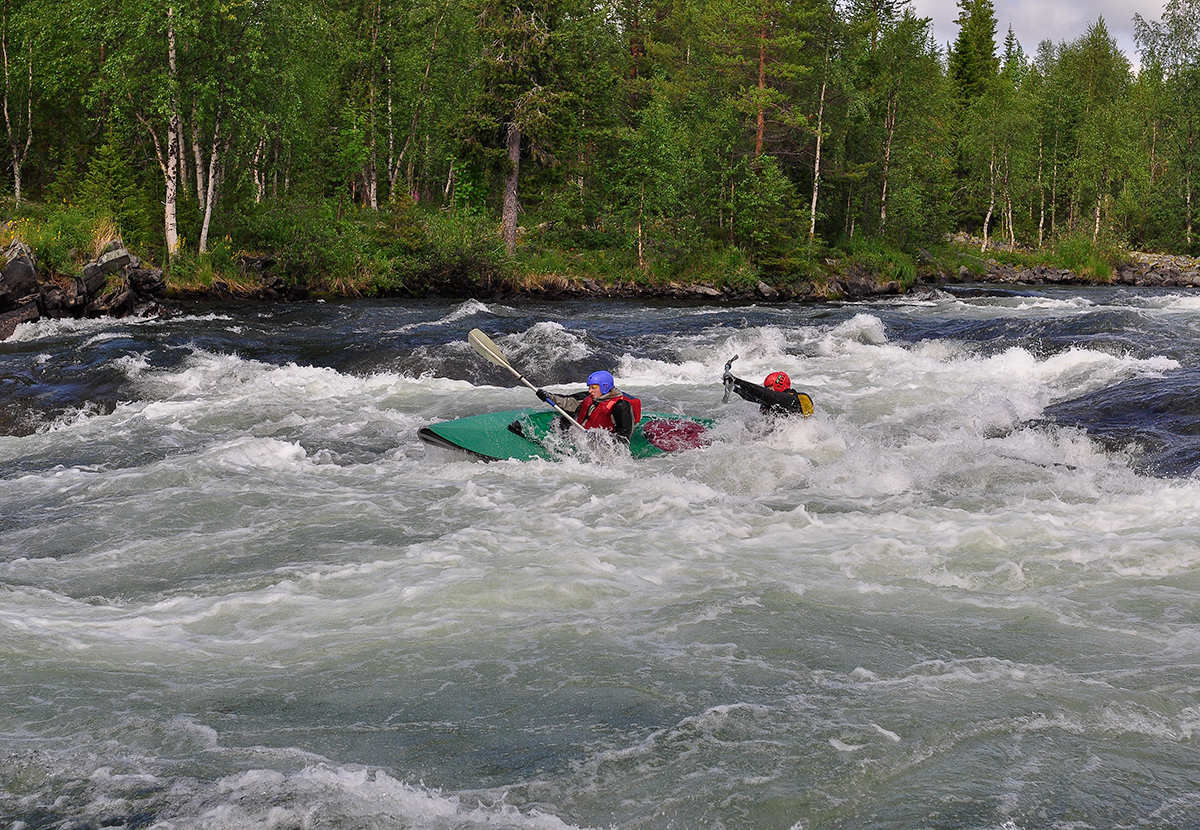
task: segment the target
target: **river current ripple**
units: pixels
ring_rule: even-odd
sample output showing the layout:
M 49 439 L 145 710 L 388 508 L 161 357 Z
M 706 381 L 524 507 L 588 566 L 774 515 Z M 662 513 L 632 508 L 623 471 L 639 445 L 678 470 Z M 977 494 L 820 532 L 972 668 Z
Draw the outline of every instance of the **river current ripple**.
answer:
M 865 304 L 719 305 L 618 302 L 377 302 L 192 306 L 169 318 L 25 323 L 0 351 L 0 827 L 15 828 L 825 828 L 1195 828 L 1200 810 L 1200 479 L 1200 294 L 1163 290 L 1076 288 L 1018 291 L 969 288 Z M 619 454 L 483 464 L 420 443 L 417 429 L 439 420 L 536 405 L 532 392 L 472 352 L 466 334 L 480 327 L 536 385 L 571 392 L 593 368 L 606 368 L 649 409 L 714 418 L 712 446 L 639 462 Z M 743 400 L 722 403 L 721 366 L 736 353 L 735 373 L 754 380 L 782 368 L 817 404 L 809 420 L 768 422 Z

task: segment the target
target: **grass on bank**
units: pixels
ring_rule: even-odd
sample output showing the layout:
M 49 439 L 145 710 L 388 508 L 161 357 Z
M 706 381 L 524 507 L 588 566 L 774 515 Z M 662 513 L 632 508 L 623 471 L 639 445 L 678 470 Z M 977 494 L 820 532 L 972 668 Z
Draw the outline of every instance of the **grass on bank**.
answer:
M 1133 261 L 1127 248 L 1113 240 L 1102 237 L 1094 243 L 1088 232 L 1069 232 L 1053 237 L 1041 248 L 996 249 L 981 253 L 976 245 L 967 246 L 951 244 L 947 246 L 958 258 L 950 262 L 953 267 L 965 266 L 972 275 L 977 277 L 987 272 L 988 260 L 1014 267 L 1029 269 L 1040 267 L 1071 271 L 1083 279 L 1099 283 L 1108 283 L 1119 268 L 1130 265 Z
M 217 292 L 240 296 L 255 296 L 263 287 L 261 263 L 272 261 L 266 273 L 286 286 L 302 286 L 319 296 L 418 296 L 427 292 L 562 291 L 592 282 L 605 286 L 646 288 L 704 284 L 720 290 L 753 291 L 760 280 L 781 289 L 822 294 L 835 279 L 856 274 L 899 283 L 903 290 L 938 273 L 953 277 L 963 268 L 975 278 L 986 273 L 989 258 L 1013 266 L 1068 269 L 1090 280 L 1109 281 L 1115 268 L 1130 261 L 1127 251 L 1110 242 L 1093 245 L 1088 235 L 1063 236 L 1039 250 L 987 252 L 954 243 L 908 252 L 881 241 L 859 238 L 840 248 L 803 244 L 755 253 L 669 228 L 659 228 L 642 239 L 642 261 L 638 261 L 638 239 L 628 233 L 587 229 L 570 231 L 524 216 L 517 255 L 509 258 L 500 242 L 498 219 L 479 212 L 424 210 L 410 204 L 388 205 L 377 211 L 331 203 L 276 203 L 239 207 L 227 224 L 238 231 L 211 239 L 205 254 L 196 253 L 189 238 L 166 270 L 169 290 L 185 295 Z M 0 245 L 19 239 L 31 247 L 44 277 L 79 273 L 85 263 L 96 258 L 123 231 L 112 218 L 72 205 L 25 203 L 0 228 Z M 133 251 L 146 262 L 162 261 L 163 251 Z

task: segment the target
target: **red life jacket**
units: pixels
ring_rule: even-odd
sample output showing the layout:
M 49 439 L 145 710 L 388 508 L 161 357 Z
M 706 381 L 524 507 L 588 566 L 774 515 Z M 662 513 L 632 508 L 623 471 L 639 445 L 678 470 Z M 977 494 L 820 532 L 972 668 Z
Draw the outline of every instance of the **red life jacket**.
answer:
M 615 424 L 612 417 L 612 409 L 617 401 L 626 400 L 631 404 L 633 415 L 633 423 L 637 424 L 641 417 L 641 400 L 624 394 L 605 400 L 594 400 L 590 394 L 582 400 L 576 414 L 576 420 L 587 429 L 598 428 L 610 431 L 615 431 Z

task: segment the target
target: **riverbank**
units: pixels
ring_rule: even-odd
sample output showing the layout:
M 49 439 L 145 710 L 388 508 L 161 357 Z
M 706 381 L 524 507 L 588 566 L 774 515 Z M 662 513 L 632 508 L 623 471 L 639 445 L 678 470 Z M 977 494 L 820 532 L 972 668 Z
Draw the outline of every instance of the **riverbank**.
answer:
M 829 256 L 810 263 L 805 274 L 774 278 L 747 269 L 688 280 L 658 280 L 617 271 L 607 278 L 533 268 L 516 261 L 508 270 L 458 268 L 443 270 L 418 283 L 380 288 L 369 295 L 355 284 L 325 275 L 281 274 L 274 256 L 238 255 L 223 272 L 198 279 L 193 269 L 173 277 L 157 267 L 147 267 L 117 239 L 96 245 L 97 254 L 73 274 L 39 264 L 33 249 L 20 238 L 13 238 L 5 253 L 5 266 L 0 276 L 0 341 L 10 337 L 18 324 L 46 318 L 151 315 L 170 311 L 172 301 L 302 301 L 364 297 L 519 299 L 626 299 L 745 302 L 752 301 L 807 303 L 881 298 L 933 287 L 975 283 L 1010 285 L 1112 285 L 1190 288 L 1200 286 L 1200 258 L 1137 252 L 1112 258 L 1115 262 L 1093 259 L 1075 269 L 1044 261 L 1054 253 L 1007 250 L 978 253 L 978 240 L 962 234 L 949 239 L 945 248 L 933 253 L 922 249 L 914 259 L 901 256 Z

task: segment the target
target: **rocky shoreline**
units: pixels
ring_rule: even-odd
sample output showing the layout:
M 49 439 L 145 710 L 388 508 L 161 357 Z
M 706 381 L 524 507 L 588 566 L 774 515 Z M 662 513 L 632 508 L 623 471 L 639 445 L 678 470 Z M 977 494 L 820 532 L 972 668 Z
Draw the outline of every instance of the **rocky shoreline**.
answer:
M 1145 287 L 1178 287 L 1183 288 L 1200 287 L 1200 259 L 1186 256 L 1139 253 L 1135 252 L 1130 255 L 1134 263 L 1116 268 L 1109 281 L 1098 281 L 1065 269 L 1057 269 L 1045 266 L 1022 267 L 1003 264 L 988 259 L 986 275 L 972 277 L 965 267 L 960 269 L 956 279 L 942 279 L 937 282 L 981 282 L 1011 284 L 1119 285 Z
M 6 263 L 0 278 L 0 342 L 10 337 L 19 323 L 48 319 L 113 316 L 120 317 L 130 314 L 153 315 L 165 311 L 166 283 L 161 268 L 143 268 L 140 261 L 117 241 L 109 244 L 98 258 L 84 265 L 79 276 L 54 275 L 48 281 L 39 278 L 33 251 L 20 240 L 13 242 L 5 253 Z
M 5 253 L 5 265 L 0 275 L 0 341 L 9 338 L 20 323 L 46 318 L 157 315 L 171 310 L 170 300 L 304 301 L 311 293 L 303 286 L 288 285 L 271 271 L 270 258 L 248 259 L 242 264 L 250 284 L 236 289 L 218 280 L 209 291 L 171 292 L 160 268 L 147 268 L 116 239 L 97 258 L 83 266 L 80 276 L 53 275 L 48 281 L 39 277 L 32 249 L 17 239 Z M 814 302 L 869 299 L 905 293 L 900 281 L 882 281 L 864 269 L 853 267 L 823 281 L 775 287 L 760 280 L 753 288 L 674 283 L 656 286 L 561 279 L 519 290 L 497 283 L 482 285 L 466 280 L 431 286 L 422 296 L 483 298 L 497 300 L 516 297 L 664 299 L 706 301 L 748 301 Z M 907 291 L 974 283 L 1010 285 L 1112 285 L 1191 288 L 1200 286 L 1200 258 L 1134 252 L 1130 263 L 1117 268 L 1109 281 L 1098 281 L 1065 269 L 1007 265 L 992 259 L 982 260 L 986 271 L 977 275 L 963 265 L 952 275 L 936 270 L 931 257 L 924 261 L 917 285 Z

